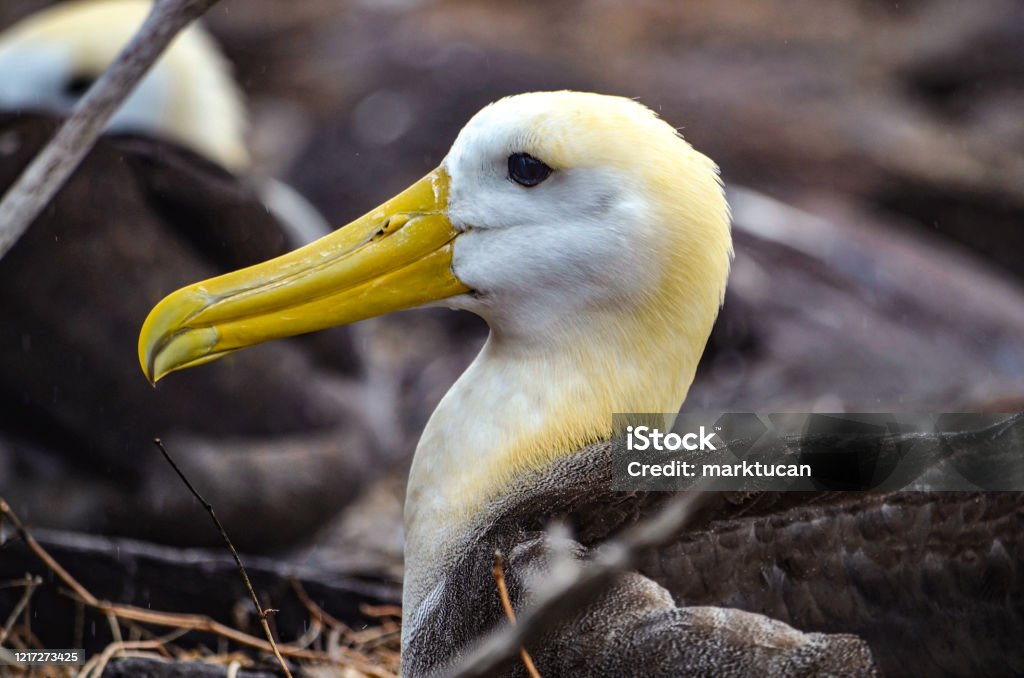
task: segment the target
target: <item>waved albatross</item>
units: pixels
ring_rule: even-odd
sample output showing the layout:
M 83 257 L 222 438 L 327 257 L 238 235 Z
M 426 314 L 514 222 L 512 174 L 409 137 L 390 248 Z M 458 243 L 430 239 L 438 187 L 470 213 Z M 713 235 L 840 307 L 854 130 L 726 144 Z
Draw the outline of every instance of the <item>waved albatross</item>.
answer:
M 194 546 L 204 538 L 172 515 L 175 495 L 163 496 L 165 465 L 151 457 L 151 438 L 157 434 L 178 450 L 195 476 L 217 482 L 223 517 L 247 550 L 276 548 L 305 538 L 344 507 L 372 467 L 363 462 L 377 450 L 364 417 L 341 410 L 325 393 L 358 386 L 350 377 L 358 368 L 346 328 L 308 340 L 265 346 L 269 353 L 232 368 L 198 371 L 156 395 L 120 357 L 135 350 L 139 325 L 160 297 L 183 284 L 275 257 L 327 230 L 318 214 L 314 220 L 267 213 L 265 188 L 253 177 L 245 142 L 246 118 L 241 94 L 219 49 L 199 26 L 183 32 L 159 60 L 58 195 L 0 262 L 0 403 L 0 493 L 43 526 L 114 533 Z M 143 0 L 100 0 L 62 3 L 0 30 L 0 195 L 53 135 L 55 128 L 142 21 L 151 4 Z M 271 477 L 277 490 L 256 522 L 249 504 L 239 467 L 256 477 Z M 315 497 L 298 516 L 274 527 L 271 508 L 297 494 Z M 234 409 L 214 411 L 202 404 L 204 398 L 235 402 Z M 281 402 L 267 402 L 257 385 L 275 392 Z M 63 501 L 53 502 L 54 484 L 60 484 Z M 336 478 L 345 478 L 351 491 L 340 492 Z M 343 442 L 351 434 L 362 444 Z
M 194 25 L 179 34 L 110 120 L 105 131 L 116 134 L 139 134 L 175 143 L 214 163 L 238 177 L 252 180 L 266 206 L 285 228 L 292 246 L 304 245 L 331 230 L 319 212 L 291 187 L 273 178 L 253 177 L 253 161 L 246 142 L 247 119 L 244 98 L 218 45 L 201 25 Z M 0 33 L 0 110 L 67 115 L 140 27 L 153 4 L 148 0 L 74 0 L 34 13 Z
M 403 672 L 411 676 L 438 674 L 460 658 L 480 636 L 504 622 L 489 565 L 495 547 L 508 554 L 511 595 L 516 608 L 529 606 L 539 574 L 551 566 L 543 530 L 552 515 L 571 517 L 581 548 L 594 545 L 645 508 L 641 495 L 616 496 L 606 479 L 613 412 L 676 412 L 683 401 L 723 298 L 731 257 L 729 214 L 715 165 L 648 109 L 631 99 L 565 91 L 511 96 L 484 108 L 463 128 L 441 165 L 413 186 L 330 236 L 275 260 L 180 289 L 155 306 L 140 332 L 139 357 L 144 373 L 154 382 L 170 372 L 207 362 L 252 344 L 428 304 L 472 311 L 486 319 L 492 331 L 479 356 L 442 400 L 422 435 L 411 469 L 406 502 L 406 579 L 404 583 Z M 623 576 L 604 595 L 531 650 L 542 675 L 747 675 L 758 673 L 861 675 L 875 670 L 867 645 L 854 636 L 802 632 L 761 615 L 721 608 L 677 606 L 666 588 L 635 572 Z

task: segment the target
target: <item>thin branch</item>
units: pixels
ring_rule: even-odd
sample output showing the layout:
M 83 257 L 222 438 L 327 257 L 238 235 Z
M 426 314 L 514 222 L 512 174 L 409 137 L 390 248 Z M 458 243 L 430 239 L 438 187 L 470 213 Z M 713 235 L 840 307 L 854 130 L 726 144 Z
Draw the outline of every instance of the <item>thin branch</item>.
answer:
M 310 619 L 308 629 L 299 637 L 293 640 L 291 644 L 298 647 L 307 648 L 313 645 L 321 636 L 324 628 L 323 624 L 316 619 Z
M 578 569 L 574 576 L 546 591 L 542 591 L 536 605 L 522 616 L 518 624 L 508 626 L 486 638 L 448 675 L 452 678 L 484 677 L 493 675 L 523 647 L 539 640 L 571 611 L 581 609 L 610 585 L 615 577 L 629 568 L 640 551 L 657 546 L 672 538 L 691 519 L 704 494 L 699 492 L 689 492 L 669 502 L 660 512 L 624 532 L 618 539 L 607 542 L 597 550 L 594 557 Z
M 165 643 L 176 638 L 179 634 L 172 633 L 161 639 L 138 641 L 115 641 L 109 644 L 100 655 L 93 657 L 83 668 L 78 675 L 82 678 L 97 677 L 102 676 L 107 665 L 114 656 L 128 650 L 163 650 Z
M 17 179 L 0 202 L 0 259 L 5 255 L 56 194 L 93 146 L 108 121 L 176 35 L 215 4 L 219 0 L 157 0 L 142 26 L 129 43 L 76 105 L 71 115 L 60 127 L 56 134 Z
M 98 608 L 100 604 L 98 600 L 76 580 L 40 546 L 28 531 L 4 499 L 0 498 L 0 514 L 7 518 L 19 536 L 40 560 L 64 582 L 87 605 Z
M 39 577 L 34 577 L 28 574 L 18 579 L 4 581 L 0 583 L 0 589 L 9 588 L 24 588 L 41 582 L 37 581 Z
M 270 609 L 264 610 L 252 585 L 236 549 L 216 515 L 212 505 L 204 499 L 175 462 L 159 438 L 155 438 L 153 442 L 159 449 L 164 457 L 197 500 L 203 505 L 226 544 L 233 557 L 258 614 L 261 624 L 275 656 L 288 678 L 292 678 L 292 675 L 276 644 L 267 619 L 269 615 L 276 611 Z
M 7 638 L 15 624 L 19 615 L 25 610 L 37 586 L 42 583 L 41 578 L 27 575 L 20 583 L 24 588 L 23 594 L 8 617 L 7 621 L 0 630 L 0 644 L 2 644 Z
M 348 635 L 352 634 L 352 629 L 346 624 L 330 614 L 312 600 L 307 593 L 299 580 L 292 576 L 289 581 L 294 593 L 300 602 L 314 620 L 325 624 L 329 627 L 339 629 L 343 634 Z
M 494 551 L 493 558 L 493 573 L 498 590 L 500 600 L 503 610 L 511 625 L 515 626 L 517 622 L 515 613 L 508 593 L 504 574 L 503 557 L 499 549 Z M 541 678 L 530 656 L 525 647 L 520 647 L 519 651 L 521 659 L 529 675 L 533 678 Z
M 375 660 L 367 653 L 367 649 L 374 652 L 379 660 L 382 652 L 391 653 L 380 646 L 398 636 L 400 628 L 394 621 L 386 621 L 377 627 L 372 627 L 356 633 L 352 628 L 329 613 L 312 600 L 298 579 L 291 577 L 290 582 L 294 592 L 311 617 L 311 624 L 326 625 L 329 630 L 329 636 L 344 637 L 345 641 L 354 647 L 350 648 L 350 653 L 358 653 L 366 661 L 371 662 Z M 396 610 L 400 615 L 400 609 L 395 606 L 370 606 L 363 603 L 360 607 L 363 613 L 367 614 L 366 607 L 376 614 L 371 616 L 388 617 L 395 616 Z
M 115 615 L 108 611 L 105 616 L 111 631 L 113 642 L 118 643 L 122 642 L 123 638 L 121 634 L 120 625 L 119 621 Z
M 359 609 L 361 613 L 367 616 L 379 619 L 388 617 L 392 617 L 398 619 L 402 618 L 402 610 L 400 606 L 387 604 L 379 605 L 373 605 L 366 603 L 360 603 Z

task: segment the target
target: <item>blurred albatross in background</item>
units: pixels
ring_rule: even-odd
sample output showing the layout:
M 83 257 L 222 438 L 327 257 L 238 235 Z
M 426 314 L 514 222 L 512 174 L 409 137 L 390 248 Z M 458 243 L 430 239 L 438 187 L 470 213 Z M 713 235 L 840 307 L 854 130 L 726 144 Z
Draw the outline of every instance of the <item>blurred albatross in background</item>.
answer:
M 37 12 L 0 34 L 0 110 L 67 115 L 85 92 L 109 65 L 142 24 L 152 4 L 149 0 L 75 0 Z M 248 177 L 254 166 L 246 141 L 246 112 L 243 97 L 231 74 L 230 65 L 202 26 L 195 25 L 180 33 L 111 119 L 106 128 L 107 132 L 139 134 L 172 142 L 188 149 L 240 177 Z M 292 246 L 304 245 L 329 231 L 321 215 L 288 185 L 269 177 L 255 181 L 262 199 L 286 229 Z
M 241 92 L 216 44 L 199 25 L 180 34 L 112 120 L 102 138 L 47 209 L 0 263 L 0 301 L 5 317 L 0 334 L 0 493 L 37 524 L 93 532 L 128 534 L 155 541 L 198 545 L 207 540 L 173 515 L 179 500 L 162 475 L 169 470 L 150 454 L 152 437 L 164 437 L 195 476 L 216 484 L 223 516 L 246 548 L 273 548 L 275 534 L 299 541 L 332 517 L 354 495 L 321 486 L 332 475 L 323 462 L 332 459 L 344 478 L 359 476 L 364 454 L 374 447 L 366 429 L 323 396 L 351 374 L 352 353 L 343 334 L 330 347 L 292 344 L 269 347 L 274 357 L 248 361 L 245 370 L 212 370 L 154 396 L 119 357 L 136 345 L 138 325 L 161 295 L 185 282 L 271 258 L 328 232 L 322 218 L 309 208 L 291 209 L 302 200 L 282 183 L 257 178 L 245 141 L 246 117 Z M 143 21 L 151 3 L 144 0 L 66 2 L 25 18 L 0 33 L 0 195 L 9 186 Z M 293 492 L 319 498 L 282 526 L 271 515 L 254 517 L 243 486 L 266 474 Z M 203 395 L 246 403 L 231 411 L 213 411 L 200 405 Z M 287 406 L 273 409 L 259 389 L 272 390 Z M 248 482 L 233 470 L 244 466 Z

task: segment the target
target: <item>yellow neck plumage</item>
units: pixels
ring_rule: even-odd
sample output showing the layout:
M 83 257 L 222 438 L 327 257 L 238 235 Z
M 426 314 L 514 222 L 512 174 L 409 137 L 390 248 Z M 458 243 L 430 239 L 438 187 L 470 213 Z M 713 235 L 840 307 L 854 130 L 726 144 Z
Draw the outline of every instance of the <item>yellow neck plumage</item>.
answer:
M 664 289 L 644 306 L 630 311 L 608 311 L 589 315 L 583 323 L 569 319 L 542 340 L 525 345 L 494 332 L 479 356 L 440 403 L 423 434 L 411 474 L 407 516 L 415 521 L 422 506 L 434 521 L 439 510 L 448 524 L 460 523 L 532 471 L 545 468 L 561 456 L 611 436 L 613 413 L 676 412 L 684 400 L 718 308 L 719 291 L 697 297 L 716 300 L 700 308 L 682 304 L 677 294 Z

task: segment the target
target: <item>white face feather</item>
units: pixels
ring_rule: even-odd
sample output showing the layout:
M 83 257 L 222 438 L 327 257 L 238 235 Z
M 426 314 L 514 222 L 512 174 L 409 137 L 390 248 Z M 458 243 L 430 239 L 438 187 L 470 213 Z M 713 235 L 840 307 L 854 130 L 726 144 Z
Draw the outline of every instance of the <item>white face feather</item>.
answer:
M 538 144 L 534 135 L 540 122 L 552 114 L 541 95 L 522 95 L 500 101 L 478 113 L 461 132 L 443 164 L 450 177 L 449 218 L 456 227 L 465 231 L 456 240 L 452 269 L 459 279 L 479 294 L 455 299 L 451 305 L 481 314 L 498 331 L 508 334 L 543 332 L 547 323 L 562 322 L 580 312 L 616 306 L 651 285 L 657 265 L 648 259 L 645 244 L 651 240 L 641 230 L 650 217 L 646 196 L 635 177 L 613 166 L 560 166 L 560 157 L 547 157 L 545 144 Z M 527 153 L 555 168 L 548 178 L 535 186 L 525 187 L 509 178 L 508 159 L 513 153 Z M 573 130 L 567 127 L 561 131 L 571 143 Z
M 83 93 L 82 88 L 92 83 L 99 74 L 78 69 L 71 46 L 55 41 L 0 48 L 0 109 L 11 111 L 26 111 L 50 113 L 65 116 L 71 112 Z M 116 132 L 160 132 L 164 125 L 163 114 L 171 108 L 170 95 L 173 90 L 166 70 L 157 68 L 146 75 L 109 122 L 105 129 Z
M 79 97 L 69 93 L 74 75 L 72 51 L 68 46 L 36 44 L 0 45 L 0 108 L 13 111 L 26 110 L 39 110 L 64 113 L 70 111 Z

